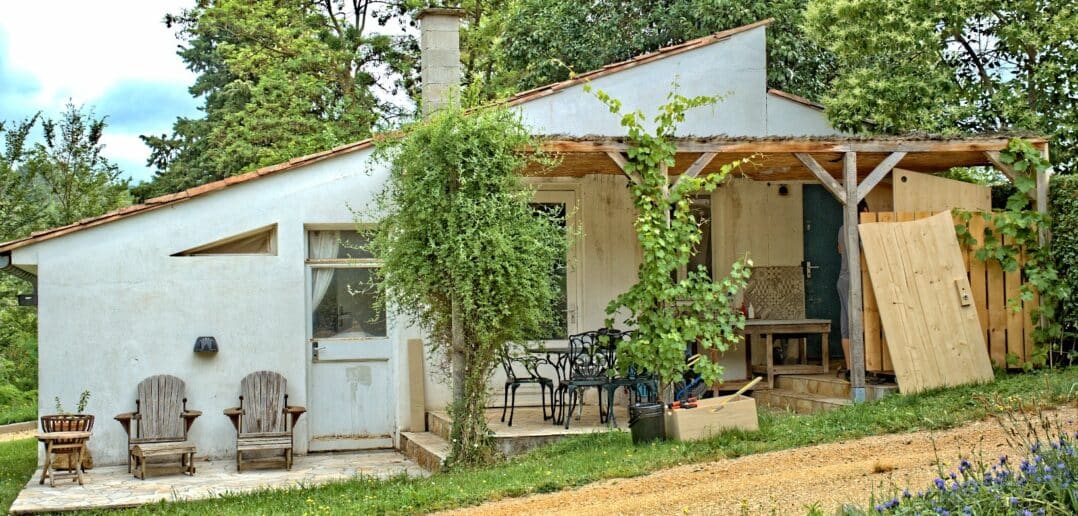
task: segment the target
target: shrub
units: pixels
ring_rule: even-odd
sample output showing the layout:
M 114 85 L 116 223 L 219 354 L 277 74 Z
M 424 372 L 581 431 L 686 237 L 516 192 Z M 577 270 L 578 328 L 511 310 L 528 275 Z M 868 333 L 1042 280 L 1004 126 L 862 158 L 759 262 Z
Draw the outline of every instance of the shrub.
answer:
M 1078 349 L 1078 176 L 1054 176 L 1051 185 L 1050 207 L 1052 238 L 1052 254 L 1062 283 L 1068 287 L 1071 293 L 1070 298 L 1063 299 L 1059 308 L 1058 319 L 1063 324 L 1063 350 L 1072 352 Z
M 847 515 L 881 514 L 995 515 L 1072 514 L 1078 513 L 1078 458 L 1075 449 L 1078 433 L 1042 415 L 1038 418 L 1033 417 L 1019 421 L 1012 416 L 1004 427 L 1008 433 L 1025 452 L 1024 457 L 1016 458 L 1003 455 L 990 461 L 961 459 L 954 471 L 940 473 L 930 486 L 914 493 L 907 489 L 879 499 L 874 496 L 868 510 L 847 506 L 840 513 Z

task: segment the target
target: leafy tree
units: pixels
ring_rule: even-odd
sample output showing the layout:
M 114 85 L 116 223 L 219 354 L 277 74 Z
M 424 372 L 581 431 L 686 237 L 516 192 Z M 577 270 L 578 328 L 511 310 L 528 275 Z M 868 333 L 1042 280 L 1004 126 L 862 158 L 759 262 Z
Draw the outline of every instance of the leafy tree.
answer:
M 48 227 L 68 224 L 128 204 L 127 181 L 119 179 L 119 169 L 103 157 L 101 139 L 106 126 L 105 119 L 96 117 L 92 111 L 68 103 L 64 112 L 56 119 L 37 115 L 15 123 L 0 122 L 0 214 L 0 241 L 9 241 Z M 6 275 L 0 275 L 0 405 L 8 403 L 29 403 L 32 396 L 27 393 L 36 387 L 36 312 L 15 306 L 15 295 L 29 290 L 26 283 Z M 40 142 L 32 143 L 31 137 L 39 122 L 42 129 Z
M 130 203 L 127 179 L 122 179 L 120 169 L 101 154 L 104 146 L 101 142 L 106 123 L 104 118 L 95 118 L 94 111 L 68 104 L 59 119 L 41 118 L 43 142 L 35 144 L 25 164 L 26 172 L 33 182 L 33 187 L 40 190 L 31 194 L 45 196 L 44 204 L 33 208 L 42 209 L 47 226 L 66 225 L 81 219 L 97 215 Z
M 376 210 L 382 218 L 370 248 L 384 262 L 379 274 L 382 288 L 389 293 L 395 310 L 412 319 L 428 334 L 430 347 L 447 355 L 453 390 L 451 462 L 466 464 L 488 461 L 493 451 L 485 418 L 486 382 L 508 343 L 535 339 L 553 316 L 550 307 L 558 291 L 551 272 L 559 257 L 565 257 L 566 237 L 553 215 L 541 213 L 529 205 L 533 192 L 521 182 L 520 172 L 538 158 L 518 151 L 535 143 L 518 116 L 504 109 L 488 109 L 467 114 L 456 108 L 443 110 L 407 129 L 404 138 L 382 141 L 377 156 L 389 165 L 390 177 Z
M 768 85 L 813 98 L 821 96 L 832 73 L 832 59 L 829 53 L 805 38 L 800 25 L 806 0 L 667 0 L 656 2 L 642 2 L 630 0 L 600 0 L 584 2 L 573 0 L 516 0 L 505 5 L 487 24 L 499 31 L 496 37 L 477 38 L 495 57 L 484 62 L 490 68 L 488 89 L 496 93 L 526 89 L 569 78 L 569 70 L 580 72 L 594 69 L 669 45 L 773 17 L 775 22 L 768 30 Z M 488 73 L 473 67 L 472 74 Z M 467 52 L 480 52 L 481 48 L 469 48 Z
M 946 2 L 867 0 L 813 0 L 806 11 L 804 28 L 811 39 L 835 54 L 838 74 L 824 102 L 831 120 L 839 128 L 861 132 L 896 133 L 915 130 L 949 133 L 965 131 L 1031 130 L 1054 137 L 1053 160 L 1057 171 L 1074 171 L 1078 165 L 1078 154 L 1073 150 L 1078 136 L 1078 58 L 1078 11 L 1073 3 L 1048 0 L 959 0 Z
M 658 376 L 664 392 L 671 392 L 670 386 L 687 368 L 685 353 L 687 343 L 696 342 L 701 350 L 725 351 L 740 338 L 736 332 L 744 327 L 744 315 L 731 306 L 731 300 L 744 288 L 750 273 L 751 261 L 736 261 L 727 277 L 714 281 L 703 266 L 688 271 L 685 279 L 675 280 L 675 272 L 688 266 L 693 249 L 701 243 L 701 223 L 692 213 L 692 198 L 699 193 L 713 191 L 740 162 L 723 165 L 718 172 L 694 177 L 684 174 L 671 183 L 669 169 L 674 165 L 677 149 L 672 139 L 687 110 L 716 102 L 718 98 L 703 96 L 688 98 L 676 93 L 676 85 L 652 120 L 653 132 L 647 131 L 648 122 L 641 111 L 624 112 L 621 102 L 600 91 L 595 94 L 621 122 L 628 134 L 623 172 L 630 178 L 630 188 L 637 214 L 634 225 L 643 255 L 636 284 L 609 304 L 606 312 L 611 315 L 626 307 L 631 313 L 624 325 L 636 328 L 633 340 L 617 342 L 620 367 L 632 364 Z M 722 366 L 709 360 L 705 352 L 694 358 L 691 368 L 709 384 L 722 378 Z
M 376 125 L 390 123 L 403 112 L 390 101 L 400 88 L 414 84 L 415 38 L 374 33 L 368 25 L 370 16 L 383 25 L 393 16 L 377 10 L 380 5 L 396 3 L 376 0 L 279 0 L 252 2 L 245 0 L 211 0 L 165 18 L 166 25 L 178 28 L 178 37 L 184 42 L 179 54 L 189 68 L 199 74 L 189 93 L 203 99 L 201 118 L 178 118 L 170 135 L 142 136 L 152 152 L 148 163 L 159 170 L 151 182 L 138 187 L 135 194 L 141 198 L 179 190 L 367 137 Z

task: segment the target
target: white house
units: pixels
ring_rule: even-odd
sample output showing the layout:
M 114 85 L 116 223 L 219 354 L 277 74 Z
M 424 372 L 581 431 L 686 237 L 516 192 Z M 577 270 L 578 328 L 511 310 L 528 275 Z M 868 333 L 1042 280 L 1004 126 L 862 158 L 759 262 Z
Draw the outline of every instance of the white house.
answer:
M 54 395 L 71 403 L 84 389 L 93 393 L 88 410 L 99 418 L 90 446 L 98 463 L 125 462 L 125 432 L 110 417 L 134 409 L 135 384 L 151 374 L 171 374 L 186 380 L 189 407 L 205 412 L 190 432 L 201 456 L 232 456 L 234 429 L 220 411 L 236 404 L 241 377 L 262 369 L 278 371 L 288 379 L 289 402 L 309 408 L 296 429 L 296 451 L 393 447 L 403 431 L 419 426 L 411 402 L 421 399 L 426 410 L 445 407 L 448 391 L 431 363 L 421 371 L 409 366 L 408 341 L 424 337 L 400 319 L 371 322 L 373 297 L 349 294 L 348 287 L 364 280 L 379 263 L 340 243 L 355 238 L 354 209 L 363 212 L 386 181 L 385 166 L 373 162 L 371 142 L 362 141 L 156 199 L 84 221 L 0 245 L 0 267 L 36 281 L 39 336 L 41 414 L 51 412 Z M 624 136 L 617 119 L 582 86 L 584 78 L 632 108 L 654 113 L 676 79 L 684 95 L 723 95 L 722 102 L 690 112 L 680 135 L 768 141 L 772 137 L 834 137 L 820 107 L 793 95 L 767 89 L 764 21 L 674 46 L 561 83 L 520 94 L 509 101 L 538 134 L 556 135 L 564 141 Z M 608 301 L 634 283 L 639 256 L 632 227 L 633 211 L 625 183 L 602 151 L 576 161 L 571 173 L 535 180 L 537 202 L 565 204 L 583 229 L 584 237 L 572 248 L 567 283 L 566 334 L 600 327 Z M 781 176 L 782 167 L 768 167 L 782 184 L 758 180 L 760 198 L 777 204 L 761 217 L 790 217 L 760 229 L 759 262 L 794 266 L 802 262 L 802 183 L 818 184 L 812 176 Z M 432 96 L 437 93 L 439 79 L 450 87 L 458 74 L 456 16 L 436 10 L 422 19 L 425 67 Z M 706 261 L 721 271 L 738 249 L 720 247 L 729 226 L 713 225 Z M 701 199 L 700 208 L 716 215 L 744 208 L 721 189 L 713 199 Z M 735 353 L 724 358 L 730 379 L 745 377 L 744 357 Z M 213 336 L 220 345 L 216 354 L 195 354 L 192 347 L 199 336 Z M 426 373 L 424 383 L 410 380 Z

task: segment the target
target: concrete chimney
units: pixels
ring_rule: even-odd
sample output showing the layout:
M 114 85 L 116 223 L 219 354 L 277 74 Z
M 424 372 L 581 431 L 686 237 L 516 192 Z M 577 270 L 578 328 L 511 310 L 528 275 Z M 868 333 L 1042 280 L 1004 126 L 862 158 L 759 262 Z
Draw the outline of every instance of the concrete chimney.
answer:
M 460 21 L 465 12 L 460 9 L 438 8 L 428 8 L 420 11 L 417 16 L 420 26 L 421 72 L 422 88 L 421 96 L 422 112 L 424 117 L 453 103 L 459 102 L 461 74 L 459 35 Z

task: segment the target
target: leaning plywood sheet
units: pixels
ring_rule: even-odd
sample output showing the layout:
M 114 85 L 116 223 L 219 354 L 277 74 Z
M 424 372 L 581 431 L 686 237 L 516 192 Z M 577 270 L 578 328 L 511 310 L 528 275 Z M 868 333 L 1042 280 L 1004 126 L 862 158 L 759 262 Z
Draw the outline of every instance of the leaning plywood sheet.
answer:
M 951 214 L 945 213 L 912 222 L 859 224 L 866 261 L 898 383 L 902 392 L 911 393 L 937 387 L 992 381 L 993 374 L 975 304 L 969 285 Z

